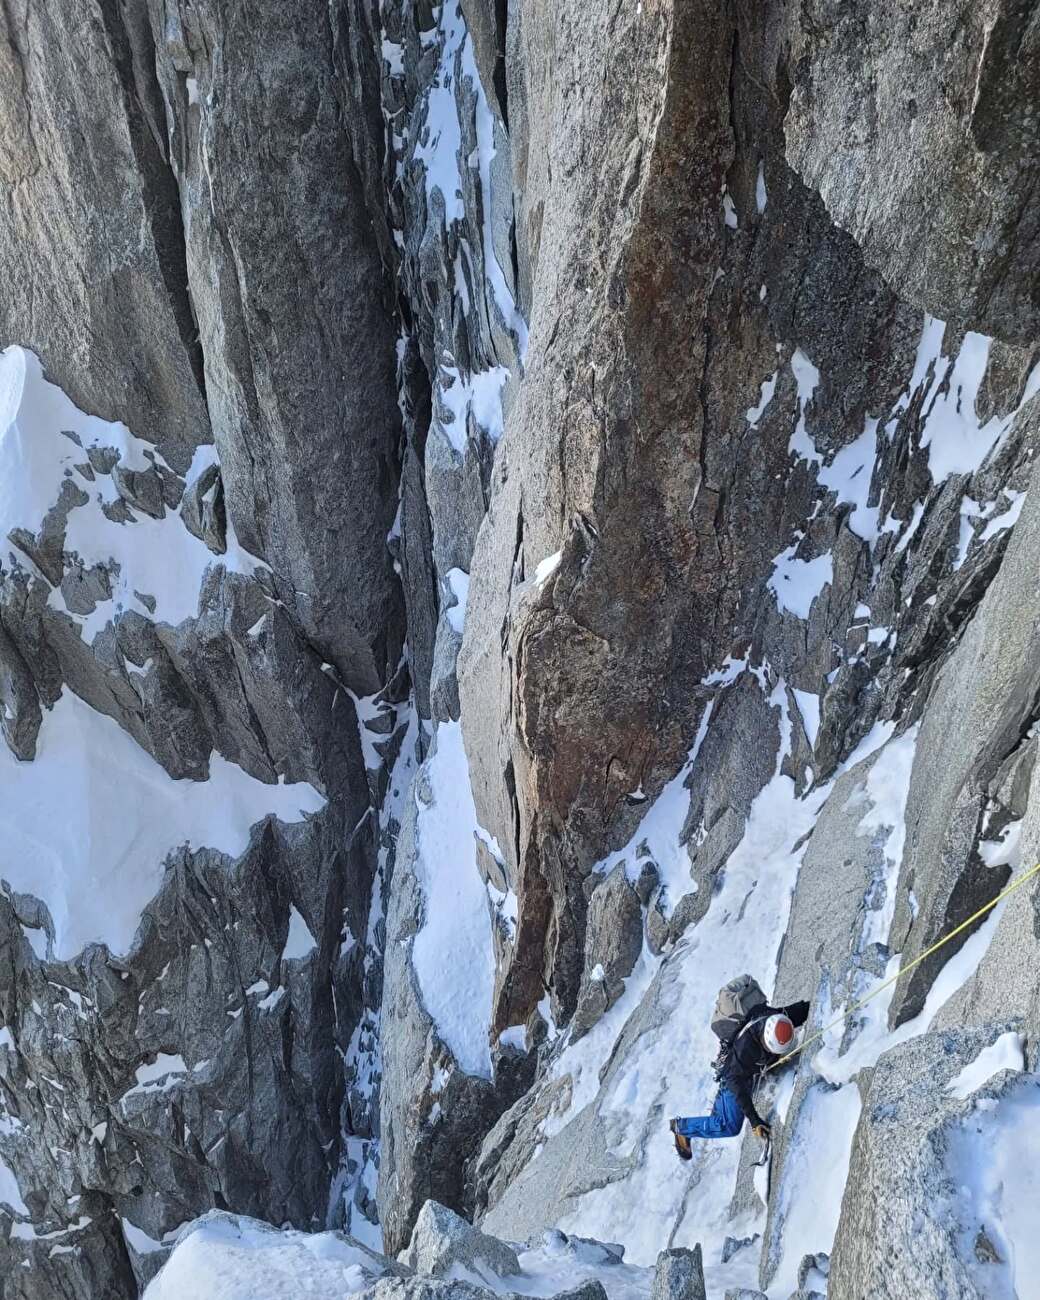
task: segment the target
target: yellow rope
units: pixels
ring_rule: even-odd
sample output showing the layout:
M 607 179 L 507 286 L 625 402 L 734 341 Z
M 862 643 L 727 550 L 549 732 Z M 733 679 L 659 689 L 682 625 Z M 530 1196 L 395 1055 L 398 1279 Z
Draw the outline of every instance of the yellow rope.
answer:
M 777 1068 L 801 1053 L 810 1045 L 856 1012 L 887 988 L 907 974 L 928 957 L 942 947 L 1040 871 L 1039 862 L 971 916 L 937 941 L 906 966 L 874 989 L 866 996 L 767 1068 L 767 1072 Z

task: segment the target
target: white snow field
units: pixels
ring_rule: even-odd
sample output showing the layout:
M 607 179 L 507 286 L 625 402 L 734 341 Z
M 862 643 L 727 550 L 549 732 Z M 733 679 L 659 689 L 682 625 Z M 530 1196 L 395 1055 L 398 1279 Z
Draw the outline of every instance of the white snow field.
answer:
M 251 827 L 270 814 L 292 823 L 320 810 L 326 801 L 310 784 L 264 784 L 213 752 L 208 781 L 173 780 L 115 721 L 95 711 L 67 689 L 52 709 L 44 713 L 34 761 L 22 763 L 0 744 L 0 877 L 15 890 L 35 894 L 49 906 L 54 928 L 51 956 L 70 959 L 90 942 L 106 943 L 117 955 L 129 950 L 143 909 L 159 890 L 168 853 L 183 845 L 212 848 L 235 857 L 247 847 Z M 83 414 L 57 386 L 47 382 L 35 354 L 10 346 L 0 356 L 0 537 L 19 527 L 35 534 L 69 480 L 88 498 L 68 515 L 65 551 L 77 553 L 84 564 L 106 563 L 116 569 L 111 600 L 100 602 L 91 615 L 73 615 L 87 641 L 123 611 L 133 609 L 173 625 L 196 613 L 204 574 L 213 563 L 247 572 L 258 564 L 229 538 L 229 553 L 218 558 L 186 530 L 175 511 L 160 519 L 131 513 L 131 522 L 116 523 L 101 510 L 118 498 L 111 475 L 86 473 L 87 449 L 109 449 L 126 469 L 145 470 L 162 461 L 157 452 L 120 425 Z M 216 460 L 213 447 L 202 447 L 196 455 L 190 476 Z M 53 607 L 65 609 L 59 588 L 48 597 Z M 139 595 L 155 598 L 154 615 Z
M 335 1300 L 363 1289 L 383 1272 L 370 1255 L 331 1233 L 314 1234 L 269 1228 L 252 1220 L 213 1219 L 201 1221 L 185 1232 L 166 1264 L 145 1290 L 146 1300 L 301 1300 Z
M 23 764 L 0 744 L 0 874 L 15 890 L 35 894 L 49 906 L 54 925 L 53 956 L 69 959 L 90 942 L 105 943 L 120 956 L 130 949 L 143 907 L 155 896 L 163 880 L 165 856 L 180 846 L 209 847 L 236 857 L 248 846 L 250 828 L 270 813 L 289 823 L 322 809 L 326 800 L 308 783 L 267 785 L 214 753 L 210 759 L 210 777 L 207 781 L 175 780 L 111 719 L 95 711 L 67 689 L 53 709 L 44 714 L 35 761 Z

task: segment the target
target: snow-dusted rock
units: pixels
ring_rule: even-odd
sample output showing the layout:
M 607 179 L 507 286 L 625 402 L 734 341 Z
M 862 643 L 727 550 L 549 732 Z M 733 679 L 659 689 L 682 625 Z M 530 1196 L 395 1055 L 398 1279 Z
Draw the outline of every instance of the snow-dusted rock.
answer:
M 552 1300 L 607 1300 L 607 1293 L 602 1283 L 595 1279 L 590 1279 L 580 1285 L 558 1293 L 554 1296 Z
M 1035 1078 L 1004 1070 L 979 1072 L 970 1091 L 955 1086 L 972 1064 L 1007 1028 L 1001 1025 L 969 1029 L 932 1031 L 882 1055 L 866 1083 L 862 1117 L 856 1131 L 847 1186 L 830 1263 L 827 1295 L 833 1300 L 852 1300 L 862 1294 L 862 1278 L 872 1277 L 872 1293 L 882 1300 L 913 1295 L 929 1300 L 952 1296 L 973 1300 L 998 1294 L 1007 1273 L 1016 1220 L 1001 1229 L 999 1203 L 975 1198 L 967 1188 L 999 1154 L 985 1141 L 970 1154 L 970 1134 L 1005 1111 L 1022 1121 L 1009 1149 L 1029 1159 L 1038 1093 Z M 1023 1085 L 1028 1089 L 1032 1110 L 1017 1111 Z M 985 1240 L 1002 1241 L 989 1260 Z M 1009 1183 L 1007 1212 L 1014 1214 L 1014 1189 Z M 1027 1237 L 1018 1237 L 1020 1251 L 1028 1245 Z
M 455 1269 L 461 1269 L 464 1275 L 484 1276 L 489 1272 L 500 1278 L 519 1275 L 520 1265 L 516 1253 L 509 1245 L 480 1231 L 450 1209 L 431 1200 L 427 1200 L 418 1214 L 408 1246 L 398 1258 L 417 1272 L 434 1276 L 449 1275 Z
M 691 1250 L 682 1248 L 663 1251 L 658 1257 L 654 1273 L 651 1300 L 705 1300 L 706 1297 L 700 1245 Z

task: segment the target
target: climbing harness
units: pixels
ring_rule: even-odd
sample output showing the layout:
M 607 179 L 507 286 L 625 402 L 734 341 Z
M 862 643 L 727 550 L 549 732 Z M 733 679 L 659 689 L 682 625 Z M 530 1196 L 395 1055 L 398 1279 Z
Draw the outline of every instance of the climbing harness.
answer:
M 768 1066 L 765 1073 L 777 1068 L 801 1053 L 812 1043 L 821 1039 L 830 1030 L 844 1021 L 942 947 L 1015 891 L 1028 880 L 1040 873 L 1040 863 L 1037 863 L 972 915 L 933 944 L 905 967 L 875 988 L 869 994 L 805 1040 L 795 1048 Z

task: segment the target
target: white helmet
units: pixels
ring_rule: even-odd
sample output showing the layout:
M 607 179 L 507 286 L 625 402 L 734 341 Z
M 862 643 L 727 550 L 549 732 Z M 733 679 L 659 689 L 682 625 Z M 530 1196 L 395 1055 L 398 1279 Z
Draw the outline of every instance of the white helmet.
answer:
M 781 1013 L 776 1013 L 767 1017 L 762 1028 L 762 1041 L 765 1047 L 772 1053 L 779 1056 L 789 1052 L 793 1045 L 795 1032 L 793 1024 L 789 1017 Z

